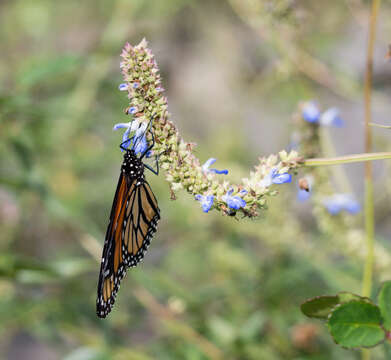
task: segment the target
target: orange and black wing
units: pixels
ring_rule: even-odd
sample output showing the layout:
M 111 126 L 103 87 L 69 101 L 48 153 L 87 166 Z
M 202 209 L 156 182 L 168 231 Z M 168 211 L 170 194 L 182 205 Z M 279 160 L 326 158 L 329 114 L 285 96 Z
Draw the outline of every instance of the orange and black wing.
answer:
M 126 213 L 126 218 L 124 226 L 124 232 L 122 252 L 122 257 L 125 264 L 130 267 L 134 267 L 143 259 L 145 251 L 148 249 L 153 236 L 156 231 L 158 222 L 160 218 L 160 213 L 156 199 L 148 183 L 145 181 L 137 187 L 134 192 L 130 197 L 130 201 Z
M 126 269 L 123 262 L 122 257 L 121 235 L 124 221 L 127 201 L 129 197 L 129 190 L 134 189 L 134 184 L 127 184 L 126 177 L 121 171 L 114 199 L 110 216 L 110 221 L 108 226 L 104 244 L 97 292 L 97 316 L 104 318 L 110 312 L 115 300 L 116 294 L 119 288 L 120 282 L 126 273 Z
M 128 177 L 121 172 L 111 212 L 109 225 L 107 231 L 103 250 L 101 266 L 98 285 L 97 306 L 97 315 L 103 318 L 107 316 L 114 304 L 116 295 L 120 286 L 120 282 L 126 273 L 127 267 L 136 266 L 138 262 L 142 260 L 145 251 L 148 247 L 152 237 L 156 230 L 157 221 L 160 219 L 159 211 L 156 200 L 148 184 L 144 183 L 137 186 L 135 180 Z

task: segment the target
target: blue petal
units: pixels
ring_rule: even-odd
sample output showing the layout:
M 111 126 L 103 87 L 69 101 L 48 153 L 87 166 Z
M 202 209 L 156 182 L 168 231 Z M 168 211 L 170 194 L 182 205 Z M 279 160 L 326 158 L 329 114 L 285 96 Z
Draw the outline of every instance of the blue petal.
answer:
M 213 172 L 217 174 L 223 174 L 227 175 L 228 174 L 228 170 L 226 169 L 222 170 L 218 170 L 213 168 L 208 170 L 211 172 Z
M 333 125 L 334 126 L 338 128 L 340 128 L 344 126 L 344 122 L 343 119 L 338 116 L 339 117 L 334 118 Z
M 241 198 L 238 196 L 228 196 L 226 202 L 229 207 L 233 209 L 237 210 L 242 207 L 244 207 L 246 206 L 246 202 Z
M 351 214 L 357 214 L 360 210 L 360 204 L 356 201 L 352 195 L 348 194 L 334 194 L 334 195 L 330 197 L 324 201 L 324 204 L 329 212 L 333 215 L 337 214 L 338 213 L 343 210 L 347 211 Z
M 272 178 L 278 175 L 278 170 L 276 168 L 272 168 L 269 175 L 272 177 L 270 178 Z
M 321 115 L 320 120 L 321 125 L 328 126 L 342 127 L 344 124 L 339 114 L 339 110 L 336 108 L 331 108 L 327 110 Z
M 123 148 L 128 148 L 131 142 L 131 139 L 129 139 L 127 140 L 121 144 Z M 124 151 L 121 147 L 121 152 L 122 152 Z
M 210 158 L 203 164 L 203 168 L 207 169 L 218 160 L 215 158 Z
M 130 127 L 130 123 L 118 123 L 114 125 L 113 130 L 115 131 L 122 128 L 128 128 Z
M 211 208 L 213 204 L 214 200 L 214 196 L 212 195 L 203 196 L 203 195 L 198 194 L 194 196 L 196 200 L 201 202 L 201 206 L 204 212 L 207 213 Z
M 335 215 L 339 213 L 342 209 L 340 205 L 333 201 L 330 201 L 325 204 L 327 210 L 331 215 Z
M 210 210 L 213 204 L 214 200 L 214 196 L 213 195 L 209 195 L 203 198 L 205 199 L 201 202 L 201 203 L 203 211 L 206 213 Z
M 124 83 L 123 83 L 121 84 L 120 84 L 118 88 L 119 88 L 120 91 L 124 91 L 128 90 L 128 84 Z
M 147 144 L 146 137 L 144 136 L 140 138 L 140 137 L 135 138 L 133 147 L 132 147 L 136 154 L 143 154 L 146 150 L 148 146 Z
M 128 140 L 130 132 L 130 127 L 128 127 L 126 131 L 125 131 L 123 135 L 122 142 L 124 142 Z
M 291 183 L 292 178 L 291 174 L 285 173 L 284 174 L 280 174 L 276 175 L 272 178 L 272 182 L 275 184 Z
M 317 105 L 313 102 L 307 102 L 302 108 L 302 116 L 304 119 L 305 120 L 311 123 L 315 123 L 318 122 L 320 115 L 320 111 Z
M 358 214 L 356 213 L 360 212 L 361 208 L 360 204 L 352 198 L 346 201 L 346 202 L 343 206 L 344 209 L 351 214 Z
M 231 197 L 229 196 L 233 193 L 234 189 L 231 187 L 228 191 L 226 195 L 226 196 Z
M 311 192 L 305 190 L 299 189 L 297 193 L 297 200 L 301 202 L 304 202 L 308 200 L 311 196 Z
M 150 158 L 151 157 L 153 153 L 152 150 L 150 150 L 146 153 L 145 157 L 146 155 L 146 158 Z
M 135 133 L 135 137 L 138 137 L 136 138 L 143 136 L 145 136 L 145 129 L 146 131 L 145 127 L 141 126 L 140 127 L 136 129 Z

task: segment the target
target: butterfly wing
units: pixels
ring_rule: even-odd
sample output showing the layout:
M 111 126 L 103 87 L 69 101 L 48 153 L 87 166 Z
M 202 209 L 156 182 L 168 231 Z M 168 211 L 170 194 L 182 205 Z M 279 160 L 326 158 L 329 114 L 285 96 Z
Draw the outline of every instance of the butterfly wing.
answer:
M 153 236 L 156 231 L 158 222 L 160 218 L 160 211 L 158 207 L 157 201 L 148 183 L 145 181 L 137 187 L 132 195 L 131 195 L 124 226 L 125 230 L 123 240 L 122 254 L 124 263 L 130 267 L 134 267 L 143 259 L 145 251 L 148 249 Z
M 144 255 L 156 230 L 157 223 L 160 218 L 160 214 L 156 199 L 146 181 L 136 186 L 136 179 L 132 178 L 121 172 L 111 212 L 109 225 L 107 231 L 104 245 L 98 286 L 97 307 L 97 315 L 103 318 L 107 316 L 114 304 L 116 295 L 120 286 L 120 282 L 125 275 L 127 267 L 135 266 L 143 259 Z
M 128 183 L 125 176 L 121 171 L 114 199 L 110 216 L 110 221 L 107 230 L 104 244 L 98 285 L 97 304 L 97 316 L 104 318 L 110 311 L 115 301 L 115 297 L 119 287 L 121 279 L 125 276 L 126 270 L 122 258 L 122 253 L 121 238 L 123 223 L 125 218 L 126 206 L 130 191 L 134 191 L 135 186 L 134 183 Z

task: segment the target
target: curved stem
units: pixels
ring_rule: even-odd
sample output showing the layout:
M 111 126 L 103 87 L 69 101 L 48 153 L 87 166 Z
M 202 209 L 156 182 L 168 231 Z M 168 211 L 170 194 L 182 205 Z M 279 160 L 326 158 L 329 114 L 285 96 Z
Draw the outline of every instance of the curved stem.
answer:
M 319 158 L 307 159 L 303 161 L 304 166 L 316 166 L 337 165 L 347 163 L 367 162 L 377 160 L 391 159 L 391 152 L 381 152 L 377 153 L 370 153 L 356 154 L 337 157 L 329 158 Z

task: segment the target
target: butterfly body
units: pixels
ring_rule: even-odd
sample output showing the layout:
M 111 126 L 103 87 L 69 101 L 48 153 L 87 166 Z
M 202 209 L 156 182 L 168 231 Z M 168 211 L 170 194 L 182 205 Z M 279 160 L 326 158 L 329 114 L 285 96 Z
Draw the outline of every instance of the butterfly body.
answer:
M 144 175 L 144 166 L 141 155 L 140 159 L 133 150 L 126 149 L 116 192 L 114 199 L 104 245 L 98 285 L 97 308 L 97 316 L 104 318 L 111 310 L 122 279 L 126 274 L 127 268 L 136 266 L 142 260 L 156 230 L 160 215 L 157 201 Z
M 121 172 L 126 176 L 128 181 L 132 182 L 135 181 L 137 186 L 141 185 L 145 181 L 144 172 L 144 165 L 141 159 L 139 159 L 133 150 L 127 150 L 124 156 L 124 160 L 121 168 Z

